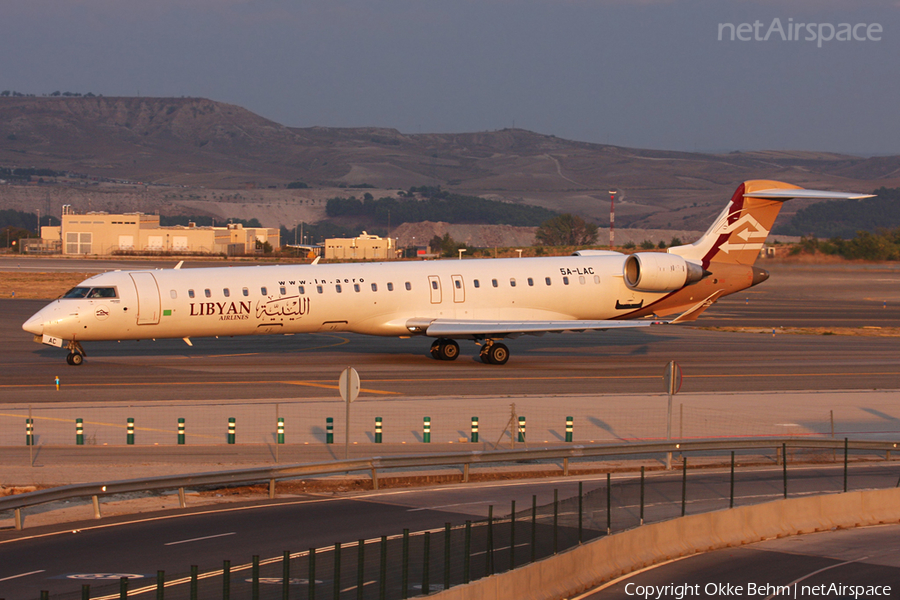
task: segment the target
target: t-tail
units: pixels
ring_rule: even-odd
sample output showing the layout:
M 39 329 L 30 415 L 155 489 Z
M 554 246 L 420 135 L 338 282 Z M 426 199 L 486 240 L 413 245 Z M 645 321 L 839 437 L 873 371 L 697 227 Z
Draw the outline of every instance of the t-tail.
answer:
M 668 252 L 701 264 L 705 270 L 715 263 L 733 264 L 752 266 L 757 259 L 784 201 L 796 198 L 837 199 L 859 199 L 871 197 L 871 195 L 805 189 L 786 183 L 768 180 L 748 180 L 739 186 L 726 207 L 702 238 L 690 245 L 670 247 Z

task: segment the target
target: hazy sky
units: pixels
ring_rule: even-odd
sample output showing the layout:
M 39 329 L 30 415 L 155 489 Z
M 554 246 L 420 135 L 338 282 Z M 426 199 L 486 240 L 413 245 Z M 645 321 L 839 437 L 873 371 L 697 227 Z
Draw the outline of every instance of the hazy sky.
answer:
M 239 105 L 287 126 L 375 126 L 395 128 L 406 133 L 483 131 L 515 126 L 565 138 L 629 146 L 679 150 L 802 149 L 871 154 L 900 154 L 900 1 L 891 0 L 253 0 L 0 0 L 0 88 L 44 95 L 55 90 L 133 96 L 200 96 Z M 762 37 L 777 18 L 787 34 L 788 24 L 815 23 L 800 30 L 800 41 L 783 41 L 776 30 L 763 42 L 737 28 L 742 23 L 762 22 Z M 866 41 L 818 41 L 842 23 L 865 24 L 853 30 Z M 719 42 L 720 24 L 730 24 L 750 41 L 731 40 L 727 25 Z

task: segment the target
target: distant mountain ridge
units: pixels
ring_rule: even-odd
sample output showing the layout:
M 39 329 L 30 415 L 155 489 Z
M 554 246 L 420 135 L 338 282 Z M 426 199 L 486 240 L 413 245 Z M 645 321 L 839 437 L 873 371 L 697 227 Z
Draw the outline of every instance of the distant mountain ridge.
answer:
M 465 194 L 473 194 L 581 214 L 602 224 L 608 217 L 608 190 L 617 188 L 617 225 L 651 228 L 703 229 L 742 180 L 764 178 L 778 179 L 804 186 L 867 192 L 882 186 L 900 187 L 900 156 L 865 158 L 818 152 L 743 152 L 712 154 L 634 149 L 567 140 L 519 129 L 453 134 L 406 134 L 387 128 L 290 128 L 236 106 L 201 98 L 83 97 L 4 97 L 0 99 L 0 166 L 42 167 L 136 181 L 221 189 L 282 187 L 298 179 L 316 188 L 368 183 L 384 191 L 433 184 Z M 806 203 L 797 202 L 785 207 L 788 216 Z

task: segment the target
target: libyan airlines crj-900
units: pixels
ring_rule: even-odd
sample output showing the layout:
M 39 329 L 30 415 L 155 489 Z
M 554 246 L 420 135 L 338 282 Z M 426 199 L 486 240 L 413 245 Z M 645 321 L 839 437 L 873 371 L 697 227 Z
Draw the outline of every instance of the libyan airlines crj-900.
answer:
M 858 199 L 867 195 L 811 190 L 776 181 L 756 180 L 743 182 L 705 235 L 693 244 L 670 247 L 667 252 L 639 252 L 628 255 L 611 251 L 585 250 L 563 257 L 338 264 L 321 264 L 114 271 L 90 277 L 31 317 L 22 327 L 38 342 L 68 349 L 68 364 L 81 365 L 85 355 L 83 341 L 183 338 L 190 346 L 192 337 L 229 336 L 345 331 L 380 336 L 436 338 L 430 350 L 434 359 L 453 360 L 459 355 L 458 339 L 473 340 L 480 348 L 481 361 L 490 364 L 506 364 L 510 350 L 499 340 L 548 333 L 638 327 L 691 321 L 720 298 L 766 281 L 769 273 L 753 265 L 784 201 L 794 198 Z

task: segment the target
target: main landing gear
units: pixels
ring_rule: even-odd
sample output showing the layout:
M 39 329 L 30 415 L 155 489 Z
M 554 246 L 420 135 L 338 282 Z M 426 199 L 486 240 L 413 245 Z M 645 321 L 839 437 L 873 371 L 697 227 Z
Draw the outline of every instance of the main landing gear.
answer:
M 480 357 L 483 362 L 488 364 L 501 365 L 505 364 L 508 361 L 510 354 L 507 346 L 501 343 L 495 342 L 492 340 L 486 340 L 480 351 Z
M 66 360 L 69 365 L 76 366 L 82 365 L 86 354 L 83 348 L 79 342 L 73 340 L 68 343 L 67 348 L 70 351 L 66 358 Z
M 480 351 L 480 359 L 486 364 L 503 365 L 508 361 L 510 354 L 507 346 L 492 340 L 485 340 Z M 430 351 L 432 357 L 438 360 L 443 360 L 452 361 L 459 357 L 459 345 L 454 340 L 441 338 L 432 343 Z
M 438 360 L 443 360 L 452 361 L 459 357 L 459 346 L 454 340 L 448 339 L 437 339 L 432 345 L 430 350 L 432 357 Z

